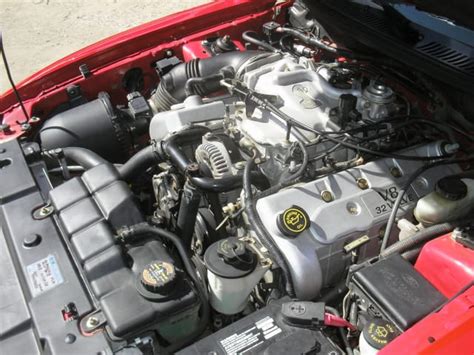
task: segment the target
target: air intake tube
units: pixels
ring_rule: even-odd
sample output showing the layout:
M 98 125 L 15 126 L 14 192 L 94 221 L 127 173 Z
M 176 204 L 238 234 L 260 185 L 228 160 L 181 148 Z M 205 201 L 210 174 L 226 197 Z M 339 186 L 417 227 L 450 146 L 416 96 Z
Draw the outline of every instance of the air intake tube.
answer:
M 213 76 L 224 68 L 229 67 L 233 69 L 236 73 L 242 65 L 249 62 L 252 58 L 258 59 L 272 54 L 267 51 L 237 51 L 225 53 L 209 58 L 203 59 L 195 59 L 188 62 L 179 64 L 168 73 L 163 76 L 155 92 L 150 99 L 150 102 L 156 111 L 168 111 L 172 105 L 182 102 L 186 97 L 186 84 L 189 79 L 194 78 L 203 78 Z M 218 80 L 208 80 L 206 81 L 201 81 L 194 86 L 194 92 L 202 97 L 218 90 L 220 85 Z

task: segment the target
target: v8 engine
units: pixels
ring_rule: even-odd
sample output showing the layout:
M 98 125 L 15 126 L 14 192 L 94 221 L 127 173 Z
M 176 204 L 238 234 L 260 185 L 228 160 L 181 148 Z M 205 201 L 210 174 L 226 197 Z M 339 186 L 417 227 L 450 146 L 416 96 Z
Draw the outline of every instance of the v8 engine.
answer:
M 196 95 L 189 95 L 182 105 L 173 106 L 170 110 L 157 113 L 151 120 L 150 137 L 156 141 L 161 141 L 171 134 L 177 134 L 196 122 L 211 124 L 216 121 L 222 121 L 218 131 L 209 130 L 196 150 L 196 159 L 203 164 L 214 178 L 235 177 L 239 175 L 238 165 L 244 165 L 244 157 L 234 159 L 231 153 L 239 148 L 259 161 L 260 170 L 272 185 L 269 190 L 276 192 L 268 197 L 264 191 L 256 204 L 257 222 L 249 220 L 250 227 L 238 227 L 238 233 L 244 235 L 252 230 L 252 223 L 261 223 L 288 266 L 297 297 L 304 300 L 316 298 L 323 287 L 328 286 L 340 279 L 350 264 L 351 253 L 343 250 L 345 245 L 363 237 L 363 246 L 356 248 L 362 257 L 376 256 L 379 245 L 379 236 L 402 186 L 410 172 L 423 166 L 423 159 L 436 159 L 457 146 L 441 141 L 418 144 L 413 141 L 413 147 L 401 151 L 400 159 L 383 156 L 367 164 L 361 156 L 337 140 L 322 138 L 343 136 L 347 130 L 353 130 L 363 141 L 363 131 L 374 132 L 379 130 L 381 122 L 389 121 L 387 135 L 371 140 L 372 144 L 398 149 L 401 143 L 387 139 L 396 126 L 393 118 L 403 115 L 404 104 L 387 85 L 370 78 L 366 87 L 351 70 L 338 70 L 337 66 L 318 66 L 307 58 L 281 54 L 243 52 L 228 54 L 227 64 L 222 56 L 199 61 L 200 67 L 219 65 L 235 76 L 228 81 L 222 73 L 222 85 L 230 90 L 230 95 L 204 101 Z M 405 197 L 400 212 L 408 212 L 421 196 L 434 189 L 434 183 L 444 177 L 458 172 L 458 167 L 444 166 L 432 170 L 434 179 L 414 183 Z M 291 231 L 280 219 L 289 210 L 296 211 L 295 220 L 306 219 L 305 227 L 298 231 Z M 253 95 L 256 99 L 237 95 L 244 87 L 247 95 Z M 157 102 L 165 95 L 158 91 L 152 99 Z M 234 67 L 225 67 L 237 59 L 241 61 Z M 240 206 L 251 203 L 242 196 Z M 301 177 L 311 180 L 306 183 L 299 182 Z M 341 218 L 346 218 L 344 225 L 336 222 Z M 412 156 L 414 161 L 406 160 L 404 156 Z M 238 77 L 242 88 L 235 84 Z M 278 192 L 275 188 L 288 187 Z

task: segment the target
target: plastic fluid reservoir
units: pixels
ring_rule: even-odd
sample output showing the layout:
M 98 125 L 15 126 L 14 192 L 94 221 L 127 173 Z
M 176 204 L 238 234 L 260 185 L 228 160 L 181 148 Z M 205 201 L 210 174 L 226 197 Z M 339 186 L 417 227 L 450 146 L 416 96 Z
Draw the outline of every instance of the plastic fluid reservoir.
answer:
M 360 335 L 359 340 L 359 349 L 361 355 L 375 355 L 385 346 L 397 337 L 400 333 L 397 329 L 394 324 L 381 318 L 373 318 L 366 323 Z
M 256 254 L 248 248 L 246 243 L 234 237 L 230 237 L 219 241 L 211 245 L 206 251 L 204 258 L 208 273 L 207 272 L 209 286 L 211 306 L 217 311 L 223 314 L 231 315 L 241 312 L 247 304 L 250 293 L 268 269 L 268 267 L 264 267 L 258 262 L 258 258 Z
M 420 199 L 417 203 L 414 211 L 414 215 L 417 220 L 425 226 L 452 221 L 463 217 L 471 211 L 474 205 L 474 180 L 470 179 L 462 179 L 458 177 L 446 177 L 439 180 L 436 184 L 434 191 Z

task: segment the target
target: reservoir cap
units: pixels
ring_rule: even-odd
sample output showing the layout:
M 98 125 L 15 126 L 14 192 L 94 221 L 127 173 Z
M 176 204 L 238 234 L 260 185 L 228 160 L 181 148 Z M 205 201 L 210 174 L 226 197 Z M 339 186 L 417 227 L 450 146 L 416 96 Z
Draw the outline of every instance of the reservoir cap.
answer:
M 435 187 L 435 191 L 443 197 L 449 200 L 454 201 L 462 199 L 466 196 L 468 191 L 467 186 L 459 177 L 454 176 L 448 177 L 450 176 L 439 179 Z
M 238 278 L 243 277 L 251 273 L 256 268 L 257 262 L 257 257 L 251 250 L 247 248 L 246 243 L 234 237 L 230 237 L 214 243 L 207 249 L 204 258 L 207 269 L 216 275 L 225 278 Z
M 397 337 L 400 333 L 397 329 L 394 324 L 389 321 L 385 320 L 381 318 L 375 318 L 366 323 L 363 329 L 363 335 L 368 344 L 378 350 L 382 349 L 386 345 Z
M 142 270 L 140 278 L 141 285 L 148 291 L 152 293 L 164 294 L 168 294 L 171 290 L 177 279 L 176 270 L 173 264 L 163 261 L 155 261 L 150 263 Z

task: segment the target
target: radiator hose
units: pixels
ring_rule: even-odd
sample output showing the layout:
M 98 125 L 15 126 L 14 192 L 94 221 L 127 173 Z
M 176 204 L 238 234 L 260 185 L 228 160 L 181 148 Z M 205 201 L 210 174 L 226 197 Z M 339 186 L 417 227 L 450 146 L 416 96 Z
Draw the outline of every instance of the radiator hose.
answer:
M 64 155 L 64 157 L 76 163 L 82 167 L 86 170 L 90 169 L 96 166 L 103 164 L 110 164 L 109 162 L 94 152 L 88 149 L 80 147 L 65 147 L 61 149 Z
M 456 227 L 451 223 L 443 223 L 428 227 L 417 232 L 411 236 L 405 239 L 399 241 L 393 244 L 380 253 L 380 258 L 385 258 L 393 254 L 397 253 L 402 254 L 436 237 L 443 235 L 452 231 Z
M 138 152 L 133 156 L 124 164 L 118 168 L 120 179 L 128 182 L 141 175 L 144 171 L 153 166 L 169 160 L 184 174 L 188 174 L 188 168 L 193 162 L 183 152 L 182 147 L 194 143 L 199 142 L 204 134 L 208 132 L 207 128 L 201 126 L 197 126 L 175 134 L 166 140 L 156 144 L 149 145 Z M 242 175 L 236 175 L 226 176 L 218 179 L 210 177 L 202 176 L 199 171 L 194 175 L 189 175 L 188 177 L 193 185 L 204 191 L 217 193 L 231 191 L 242 187 Z M 111 163 L 89 149 L 78 147 L 67 147 L 61 149 L 65 157 L 70 160 L 81 166 L 84 170 L 88 170 L 98 165 Z M 266 178 L 260 173 L 252 172 L 252 181 L 259 186 L 266 186 L 267 182 Z
M 145 171 L 145 170 L 154 165 L 164 161 L 164 160 L 155 150 L 155 146 L 151 145 L 144 148 L 131 157 L 127 162 L 118 168 L 118 171 L 121 179 L 128 182 Z M 72 161 L 81 166 L 84 170 L 88 170 L 102 164 L 112 164 L 94 152 L 88 149 L 80 147 L 66 147 L 61 149 L 66 159 Z
M 154 145 L 149 145 L 138 152 L 134 155 L 124 164 L 118 169 L 122 180 L 129 181 L 138 176 L 142 173 L 147 169 L 151 167 L 164 161 L 156 151 Z

